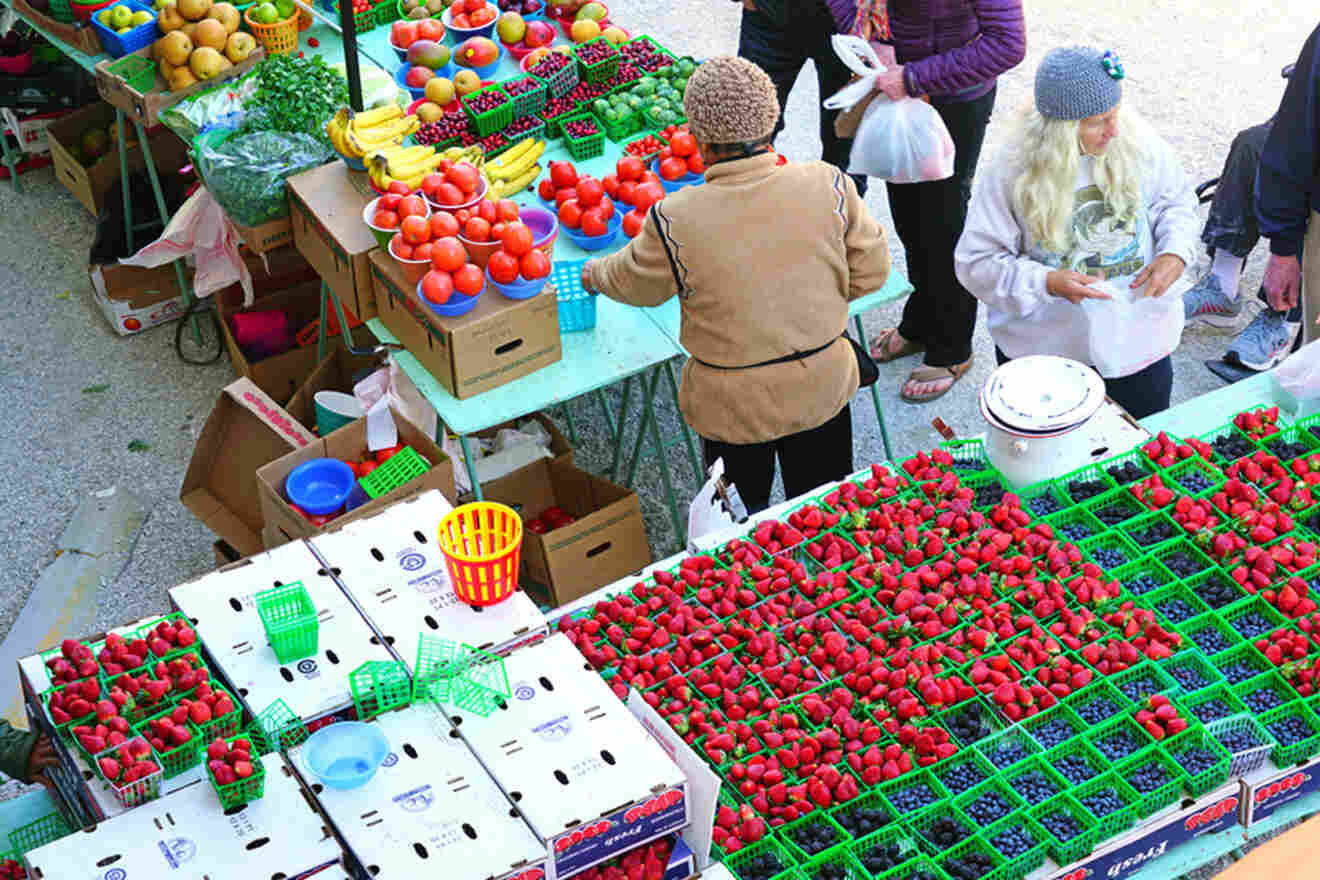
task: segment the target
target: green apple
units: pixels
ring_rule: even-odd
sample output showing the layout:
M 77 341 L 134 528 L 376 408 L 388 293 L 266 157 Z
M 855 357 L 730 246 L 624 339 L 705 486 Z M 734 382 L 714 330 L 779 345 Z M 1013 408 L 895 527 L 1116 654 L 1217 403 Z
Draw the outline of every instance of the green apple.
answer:
M 111 26 L 117 30 L 132 26 L 133 11 L 130 7 L 123 5 L 117 5 L 112 7 L 110 16 Z
M 253 21 L 262 24 L 272 24 L 280 20 L 277 9 L 272 2 L 262 2 L 253 9 L 250 14 Z
M 155 16 L 146 11 L 138 11 L 132 14 L 132 26 L 136 27 L 151 22 Z
M 109 8 L 98 13 L 98 19 L 100 23 L 108 27 L 113 27 L 111 18 L 112 10 Z
M 285 20 L 296 14 L 297 8 L 291 0 L 275 0 L 275 7 L 280 21 Z
M 594 2 L 588 2 L 578 10 L 574 20 L 580 21 L 585 20 L 602 21 L 608 13 L 607 9 L 602 3 Z

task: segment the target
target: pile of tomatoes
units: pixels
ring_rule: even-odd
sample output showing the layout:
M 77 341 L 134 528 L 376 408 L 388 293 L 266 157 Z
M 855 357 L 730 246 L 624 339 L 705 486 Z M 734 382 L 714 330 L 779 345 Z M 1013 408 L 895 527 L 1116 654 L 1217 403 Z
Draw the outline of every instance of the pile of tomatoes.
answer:
M 426 205 L 421 197 L 410 194 L 401 194 L 396 192 L 383 195 L 378 199 L 371 220 L 372 225 L 382 230 L 399 229 L 403 219 L 410 216 L 419 216 L 425 218 L 427 211 Z
M 534 237 L 529 227 L 518 220 L 505 225 L 500 238 L 501 248 L 490 256 L 487 268 L 492 279 L 501 284 L 510 284 L 521 278 L 527 282 L 548 277 L 551 271 L 551 262 L 543 251 L 533 248 Z
M 677 131 L 671 136 L 667 147 L 661 149 L 657 158 L 659 175 L 666 180 L 675 181 L 689 174 L 704 174 L 706 166 L 697 148 L 696 139 L 687 131 Z
M 641 159 L 631 156 L 625 156 L 616 161 L 615 174 L 605 176 L 601 182 L 606 194 L 611 198 L 632 208 L 623 218 L 622 227 L 628 238 L 634 238 L 640 233 L 646 214 L 654 203 L 663 199 L 666 193 L 658 177 L 646 168 Z
M 441 160 L 433 173 L 427 175 L 422 179 L 421 191 L 433 205 L 446 209 L 453 209 L 473 201 L 481 184 L 481 173 L 475 166 L 467 162 L 452 163 L 447 160 Z
M 557 506 L 550 506 L 537 517 L 526 522 L 525 526 L 529 531 L 539 534 L 544 534 L 576 522 L 576 518 L 566 512 Z

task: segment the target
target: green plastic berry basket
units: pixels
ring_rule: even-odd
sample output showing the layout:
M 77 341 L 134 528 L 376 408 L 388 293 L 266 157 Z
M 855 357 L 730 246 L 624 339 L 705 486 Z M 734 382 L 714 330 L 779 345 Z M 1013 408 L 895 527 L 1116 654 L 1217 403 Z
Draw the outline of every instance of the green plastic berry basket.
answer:
M 1043 751 L 1039 743 L 1019 725 L 1015 724 L 997 733 L 984 738 L 975 744 L 974 749 L 988 760 L 1001 773 L 1008 771 L 1018 764 Z
M 1177 628 L 1181 624 L 1210 611 L 1209 607 L 1185 585 L 1180 582 L 1173 582 L 1143 596 L 1142 605 L 1154 611 L 1167 627 Z M 1182 611 L 1182 606 L 1186 607 L 1186 612 Z M 1166 658 L 1166 662 L 1174 658 Z
M 412 702 L 430 701 L 442 703 L 450 701 L 452 692 L 459 676 L 467 664 L 470 652 L 466 647 L 451 641 L 439 639 L 421 634 L 419 639 L 417 659 L 414 668 Z
M 880 792 L 891 816 L 900 817 L 913 815 L 948 798 L 950 794 L 940 781 L 929 770 L 921 769 L 913 771 L 881 784 L 876 790 Z M 893 802 L 904 791 L 925 786 L 933 796 L 924 802 L 909 809 L 902 809 Z
M 1031 817 L 1028 811 L 1024 810 L 1010 815 L 988 826 L 979 833 L 980 839 L 1003 859 L 1003 865 L 987 876 L 993 880 L 1017 880 L 1034 872 L 1043 865 L 1047 856 L 1049 836 Z M 995 842 L 1001 835 L 1015 829 L 1024 834 L 1034 845 L 1020 854 L 1010 857 L 996 846 Z
M 1320 720 L 1301 699 L 1267 712 L 1259 717 L 1260 724 L 1275 738 L 1276 744 L 1270 755 L 1271 759 L 1276 766 L 1283 768 L 1309 759 L 1320 751 Z M 1309 731 L 1309 735 L 1287 743 L 1281 742 L 1272 727 L 1285 719 L 1295 719 L 1299 720 Z
M 59 736 L 65 739 L 77 743 L 72 733 L 73 728 L 82 725 L 95 718 L 94 711 L 78 718 L 73 718 L 62 724 L 57 724 L 52 717 L 49 705 L 52 696 L 57 692 L 62 692 L 68 685 L 63 685 L 58 687 L 54 687 L 41 694 L 41 700 L 47 717 Z
M 1128 489 L 1120 487 L 1087 501 L 1083 506 L 1111 529 L 1119 528 L 1124 524 L 1149 513 L 1149 509 L 1134 497 Z
M 548 86 L 543 82 L 530 75 L 525 75 L 521 77 L 516 77 L 505 83 L 506 91 L 513 98 L 513 118 L 515 119 L 534 114 L 540 113 L 548 101 Z M 535 88 L 516 94 L 509 92 L 507 87 L 510 83 L 524 81 L 534 84 Z
M 1202 497 L 1207 497 L 1219 488 L 1223 486 L 1227 479 L 1220 469 L 1199 456 L 1193 456 L 1163 471 L 1166 485 L 1182 493 Z M 1199 473 L 1208 487 L 1200 488 L 1185 483 L 1193 473 Z
M 227 810 L 242 806 L 262 798 L 264 794 L 264 786 L 266 776 L 263 761 L 254 753 L 250 762 L 253 769 L 252 775 L 244 779 L 238 779 L 232 783 L 221 785 L 217 781 L 209 763 L 205 763 L 207 777 L 221 804 L 223 809 Z
M 1200 797 L 1226 783 L 1228 779 L 1232 754 L 1199 724 L 1159 743 L 1160 750 L 1173 760 L 1182 775 L 1184 788 L 1191 797 Z M 1195 749 L 1205 750 L 1215 757 L 1215 764 L 1195 773 L 1188 772 L 1181 759 L 1185 752 Z
M 976 733 L 965 733 L 966 741 L 962 736 L 954 735 L 954 739 L 966 748 L 1001 729 L 1002 725 L 994 712 L 977 696 L 939 712 L 935 717 L 941 725 L 953 732 L 955 726 L 962 728 L 967 725 L 959 722 L 973 721 Z
M 853 799 L 830 809 L 829 814 L 851 839 L 856 839 L 849 830 L 844 820 L 852 818 L 854 813 L 859 810 L 882 810 L 888 818 L 887 824 L 893 824 L 894 818 L 889 812 L 888 806 L 879 792 L 873 789 L 865 792 Z M 875 832 L 873 831 L 861 836 L 866 837 Z
M 56 811 L 47 814 L 33 821 L 18 827 L 8 833 L 8 841 L 15 860 L 21 862 L 27 853 L 72 834 L 73 830 L 60 812 Z
M 1309 430 L 1309 426 L 1295 425 L 1283 429 L 1259 441 L 1260 448 L 1272 455 L 1276 456 L 1285 466 L 1290 463 L 1296 458 L 1311 454 L 1320 449 L 1320 440 Z M 1300 456 L 1286 456 L 1278 454 L 1279 447 L 1285 443 L 1299 443 L 1308 449 Z
M 1048 834 L 1047 851 L 1058 865 L 1068 865 L 1090 854 L 1100 836 L 1099 825 L 1089 812 L 1070 796 L 1065 794 L 1031 810 L 1028 815 Z M 1048 818 L 1061 813 L 1068 814 L 1077 825 L 1078 831 L 1075 835 L 1062 839 L 1049 829 L 1047 823 Z
M 1031 514 L 1036 519 L 1050 515 L 1072 506 L 1072 501 L 1056 484 L 1054 480 L 1046 480 L 1025 487 L 1015 492 L 1021 503 L 1022 508 Z M 1057 504 L 1057 509 L 1047 513 L 1048 507 Z
M 1239 601 L 1218 611 L 1219 617 L 1246 641 L 1253 641 L 1288 625 L 1290 621 L 1261 596 L 1257 595 Z M 1244 621 L 1256 614 L 1262 619 L 1258 622 L 1267 622 L 1270 626 L 1263 632 L 1254 632 L 1244 628 L 1259 621 Z
M 488 716 L 512 696 L 503 660 L 496 655 L 467 646 L 470 652 L 465 665 L 454 686 L 452 696 L 454 704 L 460 709 L 484 717 Z
M 1063 702 L 1068 706 L 1081 718 L 1086 718 L 1088 713 L 1083 708 L 1089 705 L 1101 701 L 1107 701 L 1114 711 L 1105 717 L 1111 718 L 1122 713 L 1127 704 L 1127 698 L 1108 681 L 1102 677 L 1097 676 L 1089 686 L 1068 696 Z
M 1230 650 L 1214 656 L 1212 660 L 1223 672 L 1226 685 L 1232 687 L 1258 675 L 1275 670 L 1273 664 L 1250 643 L 1244 641 Z M 1235 673 L 1241 673 L 1243 677 L 1235 677 Z M 1252 674 L 1245 674 L 1248 670 Z
M 1178 631 L 1206 656 L 1210 658 L 1215 667 L 1223 668 L 1218 655 L 1227 653 L 1242 644 L 1242 640 L 1235 631 L 1221 620 L 1218 615 L 1211 611 L 1193 618 L 1176 627 Z M 1213 650 L 1203 633 L 1209 629 L 1218 633 L 1222 643 L 1227 643 L 1228 649 Z
M 866 869 L 867 861 L 878 848 L 884 848 L 887 855 L 890 850 L 896 851 L 895 864 L 885 871 L 891 871 L 923 855 L 916 836 L 906 823 L 895 822 L 885 827 L 849 844 L 849 849 L 854 859 Z
M 1117 483 L 1106 473 L 1103 465 L 1089 465 L 1070 472 L 1055 479 L 1058 485 L 1065 495 L 1075 504 L 1082 504 L 1117 487 Z M 1095 483 L 1102 485 L 1103 489 L 1092 496 L 1085 493 L 1093 487 L 1089 485 Z M 1074 483 L 1085 485 L 1073 486 Z
M 984 860 L 988 860 L 991 866 L 990 870 L 981 875 L 981 880 L 1005 880 L 1010 876 L 1003 872 L 1007 862 L 998 852 L 981 838 L 980 834 L 976 834 L 936 859 L 937 864 L 944 868 L 947 875 L 961 877 L 970 875 L 958 869 L 954 865 L 964 866 L 963 858 L 973 854 L 979 854 Z
M 354 12 L 353 17 L 356 33 L 364 33 L 375 28 L 378 23 L 375 5 L 367 9 L 360 12 Z M 334 14 L 336 22 L 340 20 L 340 5 L 337 1 L 334 5 Z
M 992 794 L 998 795 L 1009 808 L 1008 812 L 992 821 L 997 821 L 1014 812 L 1027 806 L 1026 801 L 1010 786 L 1002 781 L 1002 777 L 998 779 L 991 779 L 976 786 L 964 793 L 953 798 L 952 803 L 960 812 L 975 824 L 976 820 L 975 816 L 968 812 L 968 808 L 987 795 Z
M 1116 765 L 1114 773 L 1138 797 L 1133 809 L 1137 818 L 1144 819 L 1158 811 L 1178 801 L 1185 783 L 1186 775 L 1177 764 L 1160 749 L 1156 748 Z M 1168 781 L 1147 791 L 1141 790 L 1134 781 L 1137 771 L 1155 766 L 1161 767 Z
M 1221 719 L 1208 716 L 1202 708 L 1206 703 L 1220 702 L 1228 709 L 1226 717 L 1248 712 L 1247 708 L 1230 688 L 1221 681 L 1211 686 L 1180 697 L 1176 701 L 1182 709 L 1181 713 L 1190 722 L 1194 721 L 1205 725 Z
M 459 100 L 470 123 L 480 137 L 484 137 L 502 129 L 511 123 L 514 117 L 514 101 L 505 91 L 501 83 L 493 83 L 479 89 Z M 469 100 L 486 94 L 492 94 L 505 98 L 501 104 L 483 112 L 479 112 L 469 107 Z
M 1023 777 L 1037 773 L 1056 789 L 1054 795 L 1065 793 L 1072 785 L 1052 767 L 1046 758 L 1047 752 L 1015 766 L 1008 772 L 1001 775 L 999 779 L 1014 790 L 1023 801 L 1027 809 L 1037 806 L 1037 802 L 1033 802 L 1020 793 L 1020 781 Z M 1069 744 L 1061 744 L 1057 749 L 1067 748 Z M 1074 742 L 1084 745 L 1080 739 Z
M 1164 564 L 1167 569 L 1177 577 L 1186 582 L 1191 580 L 1197 576 L 1209 572 L 1218 573 L 1217 563 L 1184 537 L 1174 541 L 1165 543 L 1154 549 L 1147 552 L 1147 558 L 1152 558 Z M 1184 576 L 1180 574 L 1179 570 L 1169 565 L 1168 560 L 1178 554 L 1185 554 L 1196 567 Z
M 1116 689 L 1126 697 L 1130 707 L 1140 708 L 1151 695 L 1172 695 L 1178 692 L 1178 684 L 1166 671 L 1155 663 L 1150 661 L 1143 661 L 1116 675 L 1110 676 L 1108 680 Z
M 407 705 L 411 702 L 412 684 L 405 665 L 396 661 L 367 661 L 350 672 L 349 681 L 358 720 L 366 721 L 394 708 Z
M 108 65 L 107 71 L 124 80 L 127 85 L 139 92 L 150 92 L 155 87 L 156 73 L 156 66 L 149 58 L 139 55 L 129 54 Z
M 1043 521 L 1053 529 L 1056 541 L 1079 544 L 1084 540 L 1103 534 L 1108 528 L 1083 507 L 1073 506 L 1061 512 L 1047 516 Z M 1075 532 L 1078 527 L 1088 530 L 1085 535 Z
M 1255 452 L 1259 445 L 1234 425 L 1230 423 L 1199 435 L 1197 439 L 1211 446 L 1213 463 L 1216 467 L 1224 468 L 1240 458 L 1249 456 Z M 1241 455 L 1231 458 L 1225 456 L 1213 447 L 1214 442 L 1228 436 L 1234 436 L 1239 437 L 1247 443 L 1245 450 Z
M 613 78 L 618 71 L 622 56 L 614 45 L 605 36 L 600 36 L 575 47 L 572 54 L 577 63 L 580 80 L 587 83 L 605 82 Z M 603 47 L 608 50 L 607 56 L 593 63 L 585 62 L 582 57 L 588 47 Z
M 1276 671 L 1270 671 L 1233 686 L 1230 691 L 1241 701 L 1248 711 L 1252 711 L 1259 716 L 1272 709 L 1285 705 L 1298 699 L 1298 695 L 1293 686 Z M 1275 705 L 1258 712 L 1251 709 L 1249 699 L 1252 695 L 1267 692 L 1272 694 Z
M 1263 765 L 1278 742 L 1251 714 L 1243 713 L 1205 726 L 1205 730 L 1219 742 L 1231 755 L 1229 778 L 1247 776 Z M 1232 747 L 1225 739 L 1233 734 L 1250 738 L 1251 744 Z
M 411 447 L 404 447 L 365 477 L 359 479 L 359 484 L 370 498 L 376 499 L 392 491 L 425 474 L 429 469 L 427 462 Z M 500 112 L 501 108 L 496 108 L 485 114 L 488 115 Z
M 1098 466 L 1120 487 L 1125 487 L 1141 480 L 1155 473 L 1156 469 L 1138 447 L 1126 453 L 1101 461 Z M 1135 479 L 1121 479 L 1115 474 L 1115 470 L 1129 464 L 1134 465 L 1142 471 L 1142 475 Z
M 978 830 L 976 823 L 964 815 L 950 802 L 942 802 L 921 810 L 904 819 L 904 824 L 911 830 L 918 845 L 922 851 L 938 860 L 941 854 L 946 853 L 967 840 L 975 837 Z M 935 823 L 941 820 L 951 820 L 960 827 L 964 835 L 957 843 L 946 846 L 931 838 L 930 833 Z
M 796 860 L 780 840 L 772 836 L 766 836 L 762 840 L 741 849 L 725 857 L 724 864 L 738 880 L 755 880 L 755 876 L 748 876 L 743 873 L 743 867 L 753 860 L 768 857 L 773 858 L 780 866 L 781 870 L 776 872 L 774 876 L 792 869 L 796 866 Z
M 1097 822 L 1097 843 L 1114 837 L 1133 827 L 1137 820 L 1136 807 L 1140 797 L 1123 780 L 1115 769 L 1072 789 L 1071 795 Z M 1112 791 L 1123 805 L 1107 814 L 1098 814 L 1088 803 L 1088 799 L 1097 794 L 1106 791 Z
M 104 757 L 118 758 L 118 752 L 126 744 L 121 744 L 110 748 L 92 757 L 91 766 L 99 779 L 109 787 L 116 800 L 126 809 L 134 808 L 157 798 L 161 794 L 162 773 L 159 767 L 153 772 L 132 782 L 126 782 L 122 786 L 110 781 L 101 771 L 99 758 Z M 134 737 L 126 742 L 132 742 L 140 738 Z
M 974 507 L 978 510 L 987 512 L 1001 503 L 1004 495 L 1011 491 L 997 472 L 983 471 L 960 474 L 960 480 L 963 486 L 972 490 L 975 494 Z
M 283 752 L 305 742 L 310 734 L 300 717 L 290 709 L 283 699 L 276 699 L 257 715 L 249 726 L 247 733 L 253 740 L 254 748 L 262 754 L 268 754 L 277 751 Z
M 176 612 L 156 619 L 147 625 L 136 629 L 135 633 L 136 637 L 149 641 L 155 637 L 155 628 L 163 622 L 171 625 L 186 624 L 196 633 L 195 624 L 188 616 L 180 612 Z M 192 645 L 176 645 L 161 655 L 152 650 L 150 657 L 156 660 L 170 660 L 196 647 L 200 641 L 200 637 Z
M 190 739 L 179 745 L 163 750 L 157 750 L 153 744 L 152 750 L 163 772 L 164 779 L 171 779 L 198 765 L 202 752 L 200 746 L 204 746 L 205 742 L 197 726 L 186 720 L 182 725 L 190 734 Z M 150 721 L 169 716 L 173 709 L 167 709 L 148 718 L 132 727 L 134 734 L 150 742 Z
M 1199 649 L 1192 647 L 1158 662 L 1179 684 L 1182 695 L 1189 695 L 1205 688 L 1223 682 L 1223 677 Z M 1184 683 L 1184 680 L 1191 681 L 1194 677 L 1206 682 L 1194 688 Z M 1180 677 L 1179 670 L 1191 670 L 1195 675 L 1184 674 Z
M 195 725 L 205 741 L 214 739 L 218 737 L 231 737 L 236 735 L 241 726 L 243 711 L 241 702 L 225 688 L 213 682 L 211 686 L 213 693 L 227 695 L 234 707 L 232 711 L 218 716 L 213 716 L 211 721 Z
M 873 880 L 910 880 L 919 876 L 923 880 L 951 880 L 946 872 L 940 868 L 936 861 L 923 853 L 908 862 L 878 876 Z
M 280 663 L 291 663 L 315 654 L 318 648 L 319 632 L 318 612 L 300 581 L 259 592 L 255 598 L 256 607 L 268 639 Z
M 851 840 L 850 836 L 826 812 L 815 810 L 805 816 L 776 828 L 776 836 L 786 851 L 800 864 L 805 864 L 815 857 Z M 794 838 L 795 831 L 808 824 L 813 825 L 822 825 L 830 830 L 836 838 L 835 843 L 821 853 L 810 854 L 803 850 Z
M 1217 605 L 1211 605 L 1209 601 L 1202 599 L 1212 611 L 1220 612 L 1231 609 L 1251 595 L 1220 568 L 1214 568 L 1182 580 L 1191 592 L 1200 596 L 1200 592 L 1208 583 L 1222 588 L 1228 587 L 1234 598 L 1228 603 Z
M 1120 715 L 1091 730 L 1085 737 L 1088 744 L 1110 764 L 1119 763 L 1155 743 L 1152 737 L 1130 716 Z
M 1090 745 L 1084 736 L 1054 748 L 1043 754 L 1040 758 L 1058 778 L 1063 780 L 1068 788 L 1072 788 L 1106 772 L 1110 766 L 1110 762 Z M 1085 779 L 1075 776 L 1071 776 L 1061 768 L 1061 760 L 1072 757 L 1079 757 L 1084 761 L 1090 772 Z
M 871 875 L 852 857 L 848 844 L 841 844 L 833 847 L 803 863 L 798 869 L 802 875 L 813 880 L 821 875 L 822 869 L 827 866 L 831 868 L 830 875 L 841 880 L 871 880 Z
M 983 439 L 977 438 L 957 439 L 942 443 L 941 448 L 953 458 L 953 470 L 961 476 L 986 475 L 1000 475 L 990 461 Z
M 580 162 L 602 155 L 604 151 L 605 133 L 593 115 L 589 113 L 578 113 L 571 116 L 558 119 L 558 123 L 563 135 L 566 147 L 573 159 Z M 582 137 L 574 137 L 569 134 L 566 127 L 569 122 L 588 121 L 597 127 L 596 133 Z
M 1136 546 L 1145 554 L 1150 554 L 1175 542 L 1184 536 L 1185 531 L 1165 510 L 1153 510 L 1124 522 L 1120 529 L 1129 539 Z M 1157 526 L 1167 527 L 1167 531 L 1156 531 Z M 1168 534 L 1168 537 L 1159 537 L 1160 534 Z M 1169 578 L 1175 577 L 1169 572 Z
M 950 758 L 938 764 L 930 771 L 944 788 L 953 794 L 959 794 L 986 780 L 995 778 L 998 774 L 998 769 L 973 749 L 967 748 L 960 751 Z M 969 766 L 975 769 L 965 773 L 979 775 L 978 779 L 965 788 L 958 788 L 953 777 L 959 767 Z
M 1072 731 L 1068 739 L 1084 734 L 1089 726 L 1065 703 L 1058 703 L 1050 708 L 1021 722 L 1022 729 L 1033 737 L 1040 746 L 1040 753 L 1063 743 L 1047 743 L 1041 739 L 1040 731 L 1047 726 L 1054 730 L 1060 723 Z
M 1085 558 L 1102 569 L 1108 577 L 1113 578 L 1115 572 L 1123 567 L 1139 561 L 1144 552 L 1119 531 L 1112 529 L 1081 542 L 1079 546 Z M 1108 550 L 1121 556 L 1121 561 L 1105 563 L 1095 553 L 1102 550 Z

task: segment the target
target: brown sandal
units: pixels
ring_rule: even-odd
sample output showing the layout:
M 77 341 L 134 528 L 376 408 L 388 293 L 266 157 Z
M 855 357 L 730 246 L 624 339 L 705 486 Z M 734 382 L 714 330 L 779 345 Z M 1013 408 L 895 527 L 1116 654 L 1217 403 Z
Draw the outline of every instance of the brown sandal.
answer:
M 919 343 L 902 338 L 899 334 L 897 328 L 889 328 L 882 331 L 870 344 L 870 354 L 877 363 L 888 363 L 924 351 L 924 346 Z M 895 338 L 902 339 L 902 343 L 897 350 L 892 349 L 891 344 Z
M 972 365 L 974 359 L 970 358 L 965 362 L 947 367 L 923 365 L 916 368 L 910 373 L 903 386 L 912 383 L 932 383 L 950 379 L 950 384 L 942 390 L 928 395 L 910 395 L 904 390 L 900 390 L 900 396 L 903 400 L 914 403 L 926 403 L 937 399 L 948 393 L 961 377 L 967 373 Z

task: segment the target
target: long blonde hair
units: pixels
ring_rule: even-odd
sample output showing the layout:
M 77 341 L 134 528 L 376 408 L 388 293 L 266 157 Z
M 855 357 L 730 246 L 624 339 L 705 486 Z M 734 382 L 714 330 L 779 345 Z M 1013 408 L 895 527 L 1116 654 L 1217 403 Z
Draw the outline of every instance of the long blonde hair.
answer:
M 1048 119 L 1031 106 L 1010 155 L 1015 156 L 1021 166 L 1013 188 L 1014 203 L 1035 243 L 1051 252 L 1067 253 L 1073 245 L 1072 224 L 1077 173 L 1081 157 L 1079 122 Z M 1134 111 L 1120 105 L 1117 135 L 1111 140 L 1105 153 L 1095 158 L 1094 179 L 1116 221 L 1126 221 L 1134 218 L 1142 203 L 1142 177 L 1146 164 L 1146 146 L 1152 130 Z

